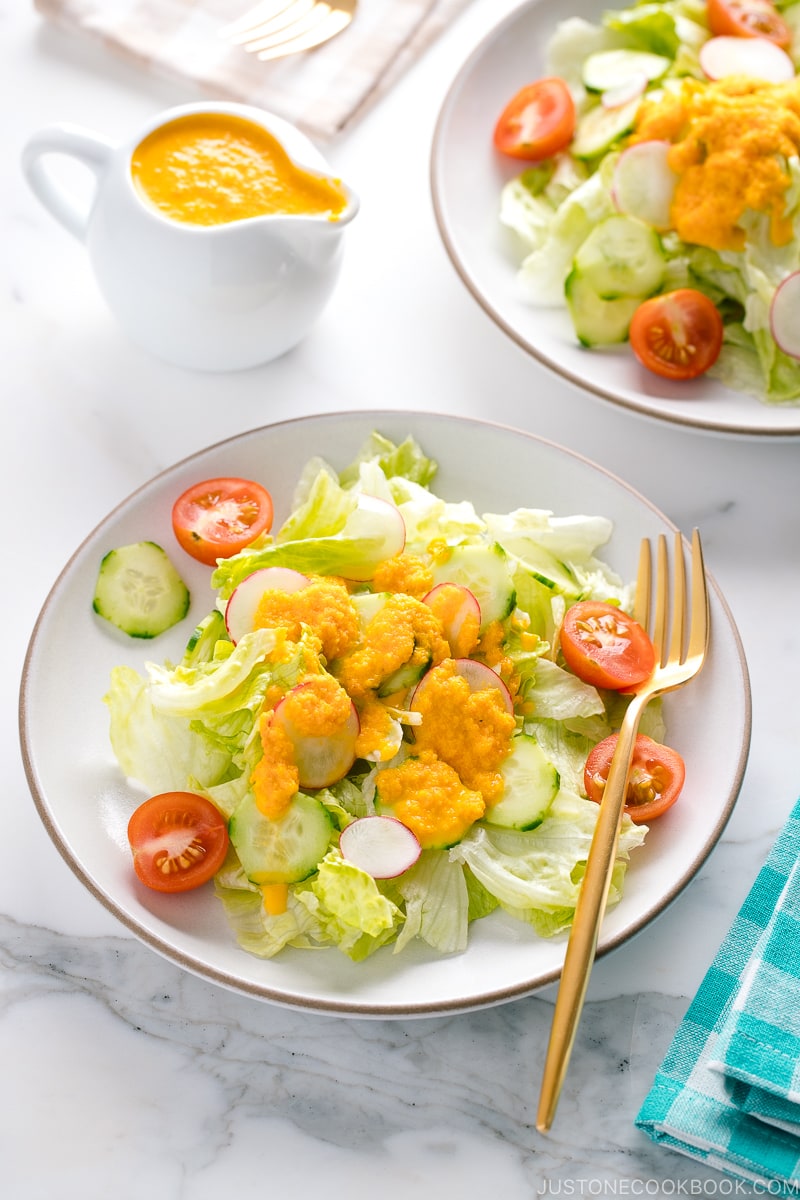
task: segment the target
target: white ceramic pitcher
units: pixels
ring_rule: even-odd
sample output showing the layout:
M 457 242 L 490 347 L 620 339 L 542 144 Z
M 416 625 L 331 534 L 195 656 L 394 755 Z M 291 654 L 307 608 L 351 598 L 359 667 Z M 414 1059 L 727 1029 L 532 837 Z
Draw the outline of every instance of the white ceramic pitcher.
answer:
M 270 361 L 300 342 L 318 318 L 334 289 L 342 261 L 344 230 L 358 211 L 358 197 L 342 182 L 346 205 L 334 221 L 325 215 L 266 215 L 215 225 L 193 225 L 166 217 L 139 196 L 131 174 L 131 156 L 147 134 L 176 119 L 197 113 L 222 113 L 258 123 L 277 140 L 297 167 L 328 180 L 334 176 L 323 156 L 301 132 L 282 119 L 257 108 L 233 103 L 196 103 L 162 111 L 125 143 L 117 144 L 93 132 L 63 123 L 35 132 L 23 150 L 22 167 L 31 188 L 48 212 L 85 245 L 100 289 L 113 314 L 134 341 L 165 360 L 181 367 L 217 371 L 242 369 Z M 81 204 L 57 178 L 48 157 L 63 154 L 81 161 L 95 176 L 90 202 Z

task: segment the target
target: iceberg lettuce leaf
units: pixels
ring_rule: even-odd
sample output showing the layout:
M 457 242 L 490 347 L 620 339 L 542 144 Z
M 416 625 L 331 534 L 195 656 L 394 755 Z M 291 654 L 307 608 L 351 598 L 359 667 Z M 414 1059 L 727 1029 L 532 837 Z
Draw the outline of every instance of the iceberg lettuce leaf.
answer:
M 541 658 L 535 663 L 533 684 L 525 692 L 526 709 L 532 717 L 562 722 L 578 717 L 590 717 L 605 713 L 603 700 L 595 687 L 582 681 L 549 659 Z
M 110 688 L 104 699 L 110 711 L 110 742 L 120 767 L 127 778 L 137 781 L 152 794 L 175 790 L 185 790 L 189 779 L 197 780 L 203 787 L 210 787 L 222 780 L 231 766 L 232 754 L 215 739 L 206 737 L 187 716 L 166 714 L 155 708 L 147 682 L 132 668 L 121 666 L 112 671 Z
M 277 645 L 276 632 L 270 629 L 258 629 L 242 638 L 231 653 L 221 660 L 214 660 L 189 669 L 149 663 L 146 667 L 149 678 L 149 691 L 154 706 L 164 713 L 190 717 L 204 717 L 208 714 L 225 715 L 247 708 L 254 712 L 258 711 L 263 703 L 265 690 L 270 681 L 271 666 L 265 660 Z
M 574 908 L 569 906 L 548 908 L 531 908 L 523 909 L 504 904 L 500 906 L 512 916 L 531 925 L 538 936 L 545 938 L 552 937 L 568 929 L 574 917 Z M 621 898 L 626 866 L 625 862 L 615 862 L 613 869 L 607 903 L 607 907 L 613 907 Z M 579 866 L 575 873 L 577 879 L 582 878 L 582 870 Z
M 334 475 L 321 464 L 307 491 L 305 501 L 293 510 L 274 538 L 277 543 L 295 542 L 305 539 L 322 539 L 337 535 L 343 530 L 348 518 L 357 505 L 357 496 L 354 492 L 343 489 Z
M 397 939 L 394 952 L 400 952 L 414 937 L 418 937 L 443 954 L 457 953 L 466 949 L 468 932 L 469 896 L 462 866 L 450 860 L 445 850 L 429 850 L 424 852 L 416 864 L 395 881 L 397 891 L 405 902 L 406 919 Z
M 299 678 L 308 659 L 301 644 L 290 658 L 274 665 L 265 658 L 276 642 L 272 631 L 260 630 L 243 638 L 229 656 L 190 668 L 146 664 L 146 678 L 127 666 L 112 670 L 109 690 L 104 698 L 110 713 L 110 741 L 123 772 L 153 792 L 184 789 L 191 784 L 217 798 L 210 790 L 238 779 L 249 760 L 247 753 L 268 688 L 279 682 L 287 688 Z M 219 792 L 224 812 L 233 801 L 224 790 Z
M 355 961 L 359 961 L 396 936 L 396 931 L 403 919 L 402 911 L 380 890 L 376 882 L 370 875 L 344 860 L 338 850 L 330 850 L 320 864 L 318 873 L 308 882 L 308 887 L 297 889 L 296 894 L 299 901 L 315 918 L 323 932 L 324 936 Z
M 502 544 L 504 537 L 516 537 L 522 545 L 526 539 L 557 557 L 571 562 L 593 562 L 596 551 L 608 542 L 613 530 L 613 523 L 605 517 L 580 515 L 555 516 L 550 510 L 519 508 L 507 514 L 484 513 L 483 517 L 491 533 Z
M 529 253 L 540 248 L 546 239 L 555 213 L 555 206 L 547 196 L 538 191 L 533 191 L 526 180 L 531 178 L 532 173 L 528 172 L 507 182 L 501 191 L 499 216 L 500 222 L 521 240 L 523 252 Z
M 603 23 L 607 28 L 623 35 L 627 46 L 674 59 L 681 45 L 681 40 L 676 27 L 676 19 L 671 5 L 662 3 L 638 3 L 632 7 L 604 12 Z
M 284 526 L 275 542 L 255 548 L 251 547 L 225 560 L 220 560 L 212 578 L 212 586 L 218 589 L 223 600 L 228 598 L 239 583 L 257 570 L 272 566 L 287 567 L 309 575 L 335 575 L 358 579 L 368 578 L 376 566 L 387 557 L 387 545 L 393 545 L 396 539 L 397 515 L 389 505 L 371 505 L 364 497 L 359 504 L 360 493 L 355 490 L 347 494 L 347 513 L 340 507 L 334 532 L 305 535 L 289 541 L 283 540 Z M 328 475 L 322 474 L 317 478 L 328 479 Z
M 523 833 L 475 826 L 460 843 L 449 851 L 451 860 L 465 864 L 501 905 L 512 910 L 538 910 L 551 914 L 560 909 L 574 909 L 579 891 L 582 864 L 586 861 L 597 818 L 598 806 L 576 794 L 561 788 L 554 801 L 549 814 L 537 829 Z M 624 866 L 632 848 L 643 842 L 646 830 L 624 817 L 616 861 Z
M 262 958 L 272 958 L 287 946 L 305 949 L 320 948 L 329 943 L 315 915 L 299 901 L 293 890 L 289 890 L 286 911 L 275 916 L 266 912 L 261 890 L 247 879 L 232 849 L 225 863 L 215 877 L 215 893 L 223 905 L 229 923 L 238 943 L 247 951 Z
M 442 539 L 449 545 L 457 545 L 466 542 L 482 540 L 486 526 L 469 501 L 448 502 L 411 481 L 396 478 L 391 481 L 393 498 L 398 507 L 406 527 L 406 552 L 411 553 L 423 553 L 433 539 Z
M 345 487 L 357 481 L 360 477 L 362 463 L 375 463 L 388 481 L 399 476 L 426 488 L 432 481 L 437 471 L 437 463 L 425 454 L 418 442 L 411 435 L 398 445 L 378 432 L 373 432 L 364 444 L 355 459 L 340 475 L 340 483 Z

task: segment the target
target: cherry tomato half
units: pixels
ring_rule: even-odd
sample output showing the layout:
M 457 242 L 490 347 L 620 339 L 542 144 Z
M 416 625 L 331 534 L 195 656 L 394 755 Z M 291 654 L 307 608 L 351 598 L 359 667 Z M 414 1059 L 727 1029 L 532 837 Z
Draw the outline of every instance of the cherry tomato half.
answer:
M 579 601 L 566 611 L 560 633 L 561 651 L 569 669 L 582 680 L 596 687 L 614 690 L 624 690 L 634 687 L 650 677 L 655 665 L 655 652 L 649 637 L 641 625 L 618 607 L 597 601 Z
M 626 798 L 625 811 L 635 823 L 646 823 L 658 817 L 673 805 L 680 795 L 685 779 L 685 765 L 681 756 L 674 750 L 640 734 L 636 739 Z M 613 734 L 595 746 L 588 756 L 584 773 L 584 786 L 588 798 L 600 803 L 619 735 Z
M 712 34 L 721 36 L 762 37 L 772 41 L 785 50 L 791 46 L 792 36 L 790 28 L 770 0 L 707 0 L 707 12 L 710 29 Z
M 511 157 L 533 161 L 540 161 L 553 156 L 566 148 L 574 135 L 576 120 L 575 106 L 570 92 L 563 80 L 554 77 L 539 80 L 521 89 L 507 105 L 497 122 L 494 132 L 494 145 L 499 151 Z
M 218 558 L 228 558 L 247 546 L 257 537 L 271 528 L 273 517 L 273 504 L 270 494 L 258 483 L 236 478 L 219 478 L 195 484 L 180 496 L 173 506 L 172 517 L 173 530 L 181 547 L 194 558 L 208 565 L 215 565 Z
M 130 819 L 127 832 L 133 856 L 134 869 L 139 879 L 152 890 L 171 893 L 187 891 L 206 883 L 219 870 L 227 854 L 229 840 L 226 820 L 206 797 L 186 792 L 168 792 L 151 797 L 136 809 Z
M 701 292 L 687 288 L 649 298 L 637 308 L 631 321 L 629 336 L 634 354 L 645 367 L 662 377 L 673 380 L 688 380 L 701 375 L 715 363 L 721 350 L 723 337 L 723 321 L 713 302 Z

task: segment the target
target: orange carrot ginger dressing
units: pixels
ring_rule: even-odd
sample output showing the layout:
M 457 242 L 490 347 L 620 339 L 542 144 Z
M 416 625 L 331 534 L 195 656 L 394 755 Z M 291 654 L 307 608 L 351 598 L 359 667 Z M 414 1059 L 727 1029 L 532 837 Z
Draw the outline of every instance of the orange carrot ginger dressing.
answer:
M 208 112 L 182 116 L 154 130 L 136 148 L 131 159 L 131 173 L 136 189 L 146 202 L 170 219 L 189 224 L 210 226 L 271 214 L 327 215 L 335 221 L 348 203 L 341 182 L 311 173 L 295 165 L 278 141 L 258 123 L 226 113 Z

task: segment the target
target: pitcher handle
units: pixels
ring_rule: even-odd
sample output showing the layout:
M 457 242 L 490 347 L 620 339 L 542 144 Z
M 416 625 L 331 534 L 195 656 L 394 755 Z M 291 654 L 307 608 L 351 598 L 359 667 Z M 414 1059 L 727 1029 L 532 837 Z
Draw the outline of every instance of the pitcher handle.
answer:
M 110 140 L 77 126 L 61 124 L 44 128 L 32 135 L 22 151 L 22 169 L 30 187 L 47 211 L 80 241 L 85 241 L 90 213 L 101 177 L 116 146 Z M 46 160 L 48 155 L 59 154 L 77 159 L 91 170 L 95 177 L 94 191 L 88 203 L 79 203 L 56 179 Z

